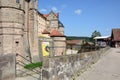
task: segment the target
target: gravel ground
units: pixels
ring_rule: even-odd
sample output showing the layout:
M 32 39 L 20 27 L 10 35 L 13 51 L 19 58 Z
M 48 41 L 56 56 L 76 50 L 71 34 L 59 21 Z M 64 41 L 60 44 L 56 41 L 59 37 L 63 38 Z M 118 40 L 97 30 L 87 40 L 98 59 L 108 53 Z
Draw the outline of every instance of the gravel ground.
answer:
M 77 76 L 76 80 L 120 80 L 120 48 L 112 48 L 105 53 L 107 54 L 103 56 L 98 62 L 91 66 L 91 68 L 90 68 L 78 77 Z

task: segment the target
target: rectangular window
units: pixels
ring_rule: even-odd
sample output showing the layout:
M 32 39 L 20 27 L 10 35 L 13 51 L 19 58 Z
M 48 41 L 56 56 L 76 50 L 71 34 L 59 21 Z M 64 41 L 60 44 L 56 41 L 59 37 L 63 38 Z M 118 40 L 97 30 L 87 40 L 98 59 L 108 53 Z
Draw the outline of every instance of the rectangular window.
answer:
M 34 2 L 37 0 L 30 0 Z
M 16 0 L 16 3 L 20 3 L 20 0 Z
M 16 47 L 17 45 L 18 47 L 19 41 L 14 42 L 16 43 Z

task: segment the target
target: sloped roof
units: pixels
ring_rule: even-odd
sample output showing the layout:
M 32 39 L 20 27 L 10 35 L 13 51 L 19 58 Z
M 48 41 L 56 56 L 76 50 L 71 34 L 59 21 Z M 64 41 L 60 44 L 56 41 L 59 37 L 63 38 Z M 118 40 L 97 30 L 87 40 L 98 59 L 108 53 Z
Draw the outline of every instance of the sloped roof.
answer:
M 38 11 L 37 11 L 39 16 L 40 16 L 46 20 L 46 18 L 43 14 Z
M 64 34 L 63 34 L 56 30 L 53 30 L 50 34 L 51 37 L 64 37 Z
M 47 14 L 43 14 L 44 17 L 47 17 L 49 15 Z
M 59 17 L 59 13 L 55 13 L 52 11 L 48 14 L 43 14 L 43 16 L 47 18 L 49 14 L 53 14 L 57 17 Z
M 45 29 L 44 29 L 42 33 L 43 34 L 50 34 L 50 32 Z
M 120 41 L 120 28 L 115 28 L 117 29 L 112 29 L 112 38 L 111 36 L 112 40 L 113 41 Z
M 59 17 L 59 13 L 57 13 L 53 14 L 57 17 Z
M 58 25 L 60 27 L 64 27 L 64 26 L 59 20 Z
M 98 37 L 93 38 L 95 39 L 106 39 L 110 37 L 111 36 L 102 36 Z
M 67 44 L 74 45 L 75 45 L 81 41 L 79 40 L 67 40 Z

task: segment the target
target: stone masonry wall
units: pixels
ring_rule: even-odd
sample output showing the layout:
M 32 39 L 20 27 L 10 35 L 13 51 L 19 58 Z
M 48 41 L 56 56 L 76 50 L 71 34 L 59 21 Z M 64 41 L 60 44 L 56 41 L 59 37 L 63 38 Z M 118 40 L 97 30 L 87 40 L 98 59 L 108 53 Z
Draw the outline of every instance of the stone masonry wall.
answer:
M 7 54 L 7 55 L 0 56 L 0 80 L 15 80 L 15 55 L 11 54 Z
M 4 54 L 15 53 L 13 54 L 19 53 L 19 54 L 23 53 L 24 49 L 23 48 L 23 35 L 24 19 L 24 10 L 23 10 L 19 8 L 21 6 L 14 0 L 0 0 L 0 28 L 1 26 L 0 31 L 0 54 Z
M 87 67 L 89 65 L 96 62 L 104 52 L 102 52 L 106 50 L 107 49 L 102 49 L 102 50 L 90 52 L 82 53 L 73 55 L 63 56 L 58 57 L 44 58 L 44 60 L 42 61 L 44 61 L 42 74 L 43 80 L 70 80 L 83 69 Z
M 54 42 L 54 46 L 53 44 L 54 48 L 55 54 L 54 52 L 55 55 L 53 56 L 58 56 L 65 55 L 66 47 L 66 38 L 64 37 L 52 37 L 52 38 Z

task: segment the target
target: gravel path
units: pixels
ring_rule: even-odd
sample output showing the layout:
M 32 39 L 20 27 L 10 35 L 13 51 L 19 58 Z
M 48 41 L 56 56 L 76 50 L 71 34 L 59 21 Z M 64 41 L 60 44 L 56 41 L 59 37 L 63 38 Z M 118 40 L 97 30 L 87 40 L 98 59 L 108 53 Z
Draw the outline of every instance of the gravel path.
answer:
M 77 76 L 76 80 L 120 80 L 120 48 L 110 48 L 112 49 L 108 50 L 106 55 L 101 58 L 98 62 L 91 66 L 93 67 L 90 68 L 78 77 Z

